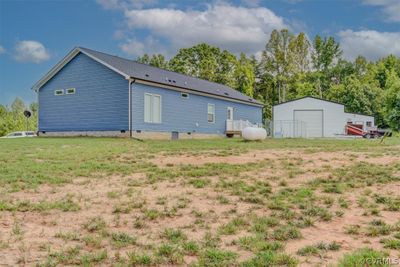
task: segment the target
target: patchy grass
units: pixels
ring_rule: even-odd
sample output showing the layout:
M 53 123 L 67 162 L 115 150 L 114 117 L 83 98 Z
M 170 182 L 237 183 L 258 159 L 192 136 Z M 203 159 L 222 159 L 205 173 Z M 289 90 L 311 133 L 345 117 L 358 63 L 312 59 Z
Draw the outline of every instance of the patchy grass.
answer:
M 318 256 L 323 257 L 323 253 L 324 254 L 328 251 L 336 251 L 340 249 L 341 245 L 335 241 L 328 244 L 323 242 L 313 245 L 309 245 L 302 248 L 297 251 L 297 254 L 303 256 Z
M 134 245 L 136 242 L 136 238 L 133 237 L 126 233 L 120 232 L 122 233 L 113 233 L 111 236 L 111 238 L 114 246 L 115 245 L 117 247 L 124 247 L 130 245 Z
M 388 262 L 385 262 L 385 260 L 388 256 L 388 254 L 383 252 L 374 250 L 370 248 L 364 248 L 354 252 L 345 254 L 343 258 L 339 261 L 338 267 L 342 267 L 365 266 L 369 266 L 373 267 L 384 266 L 388 266 L 392 265 Z
M 222 266 L 293 266 L 302 265 L 363 266 L 366 260 L 398 254 L 400 243 L 400 222 L 396 219 L 400 208 L 400 195 L 397 189 L 400 184 L 400 138 L 388 138 L 381 144 L 379 140 L 278 139 L 247 143 L 237 139 L 161 141 L 151 140 L 140 142 L 135 140 L 111 138 L 33 138 L 20 140 L 0 139 L 0 224 L 0 255 L 6 255 L 4 265 L 62 266 L 155 266 L 159 265 Z M 341 245 L 333 240 L 346 240 L 351 251 L 346 254 Z M 385 266 L 377 261 L 367 266 Z M 362 248 L 367 242 L 371 249 Z

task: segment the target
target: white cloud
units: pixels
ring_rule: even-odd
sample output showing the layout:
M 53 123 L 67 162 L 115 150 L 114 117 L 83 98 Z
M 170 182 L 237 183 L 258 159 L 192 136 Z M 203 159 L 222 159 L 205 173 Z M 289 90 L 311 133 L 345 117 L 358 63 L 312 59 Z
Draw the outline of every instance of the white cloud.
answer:
M 153 5 L 158 2 L 156 1 L 158 0 L 96 0 L 98 4 L 102 6 L 102 8 L 107 9 L 105 10 L 131 9 L 129 8 L 139 9 L 144 8 L 144 7 Z
M 3 48 L 4 47 L 0 45 L 0 54 L 6 53 L 4 52 L 7 51 Z
M 17 61 L 39 63 L 47 60 L 50 59 L 50 55 L 48 51 L 46 49 L 43 44 L 37 41 L 30 40 L 26 40 L 24 41 L 20 41 L 16 44 L 15 49 L 16 55 L 15 53 L 15 58 Z
M 338 34 L 343 52 L 344 57 L 351 60 L 355 58 L 359 55 L 362 55 L 369 59 L 374 60 L 378 59 L 387 55 L 392 54 L 400 56 L 400 32 L 380 32 L 372 30 L 352 31 L 354 30 L 347 30 L 341 31 Z
M 135 59 L 139 56 L 141 56 L 146 53 L 151 54 L 155 53 L 168 54 L 168 53 L 157 40 L 150 36 L 144 39 L 144 41 L 140 41 L 134 38 L 135 39 L 129 39 L 124 43 L 120 45 L 121 50 Z
M 149 31 L 149 34 L 155 38 L 166 40 L 174 50 L 178 48 L 191 46 L 198 43 L 205 42 L 231 51 L 235 53 L 242 52 L 253 54 L 262 50 L 272 30 L 275 29 L 287 28 L 283 18 L 276 15 L 269 9 L 262 7 L 251 8 L 234 6 L 227 3 L 217 2 L 212 5 L 208 5 L 206 9 L 201 11 L 197 10 L 183 10 L 171 8 L 133 9 L 128 9 L 124 12 L 127 24 L 130 30 L 144 29 Z
M 367 5 L 378 6 L 382 7 L 383 11 L 385 15 L 385 20 L 393 22 L 400 22 L 400 1 L 398 0 L 365 0 L 362 2 Z
M 135 39 L 131 39 L 133 40 L 129 40 L 125 43 L 119 46 L 126 54 L 133 56 L 136 56 L 141 55 L 145 53 L 145 44 Z

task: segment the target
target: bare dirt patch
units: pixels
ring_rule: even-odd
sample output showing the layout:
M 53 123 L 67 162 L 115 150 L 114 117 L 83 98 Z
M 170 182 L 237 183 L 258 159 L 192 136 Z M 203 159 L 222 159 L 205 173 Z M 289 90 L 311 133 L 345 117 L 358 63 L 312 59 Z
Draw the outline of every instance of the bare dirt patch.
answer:
M 359 189 L 342 196 L 350 200 L 350 208 L 346 211 L 342 217 L 337 217 L 329 222 L 318 222 L 315 226 L 308 228 L 302 230 L 303 239 L 296 241 L 289 242 L 286 247 L 286 251 L 291 254 L 295 254 L 298 250 L 307 246 L 314 245 L 322 242 L 327 243 L 335 241 L 340 244 L 342 249 L 338 251 L 330 251 L 324 254 L 323 258 L 315 256 L 300 257 L 302 261 L 300 266 L 320 265 L 327 266 L 334 263 L 346 253 L 357 249 L 366 247 L 381 248 L 382 244 L 380 242 L 381 236 L 372 237 L 361 234 L 357 235 L 349 235 L 345 230 L 347 226 L 356 225 L 356 226 L 365 227 L 374 219 L 378 219 L 383 221 L 388 224 L 392 225 L 400 222 L 400 215 L 398 211 L 382 211 L 379 216 L 366 216 L 364 209 L 357 204 L 357 197 L 361 195 L 364 189 Z M 400 197 L 400 182 L 383 185 L 375 186 L 367 188 L 373 192 L 378 192 L 396 197 Z M 395 257 L 396 253 L 393 249 L 390 253 L 392 257 Z
M 394 199 L 400 198 L 400 183 L 396 181 L 356 189 L 340 194 L 324 194 L 315 189 L 316 196 L 309 196 L 307 191 L 296 193 L 297 188 L 306 188 L 309 182 L 317 178 L 329 178 L 335 168 L 340 168 L 362 162 L 390 167 L 400 159 L 396 156 L 380 155 L 356 152 L 310 152 L 303 149 L 282 150 L 276 149 L 251 151 L 239 155 L 217 156 L 158 156 L 147 161 L 159 166 L 159 171 L 176 166 L 191 165 L 200 166 L 208 163 L 243 164 L 268 160 L 269 164 L 253 171 L 239 172 L 235 175 L 223 175 L 223 183 L 220 176 L 179 177 L 149 180 L 146 172 L 124 176 L 113 175 L 104 178 L 92 179 L 81 177 L 75 178 L 72 183 L 61 186 L 42 185 L 37 188 L 4 194 L 0 200 L 13 204 L 27 202 L 32 204 L 51 203 L 68 199 L 79 206 L 79 210 L 65 210 L 61 207 L 23 210 L 23 205 L 11 211 L 5 209 L 0 212 L 0 254 L 7 255 L 1 262 L 4 266 L 33 265 L 43 262 L 56 252 L 61 252 L 77 246 L 81 253 L 90 253 L 102 250 L 107 250 L 107 258 L 101 262 L 105 265 L 112 265 L 129 253 L 140 251 L 153 256 L 160 254 L 160 246 L 174 242 L 167 239 L 180 238 L 179 233 L 167 238 L 164 230 L 170 228 L 182 232 L 185 237 L 180 242 L 192 241 L 202 248 L 215 241 L 216 247 L 237 253 L 238 261 L 248 260 L 256 254 L 258 247 L 247 249 L 237 241 L 242 237 L 255 235 L 256 228 L 253 217 L 267 218 L 274 217 L 278 224 L 271 223 L 261 234 L 265 235 L 263 242 L 281 241 L 284 246 L 282 251 L 298 259 L 302 266 L 335 264 L 343 254 L 366 246 L 379 250 L 383 249 L 382 236 L 352 235 L 345 232 L 347 225 L 358 225 L 364 230 L 374 218 L 393 225 L 400 221 L 400 212 L 385 210 L 382 204 L 378 205 L 379 215 L 366 214 L 366 208 L 359 205 L 359 196 L 365 196 L 372 203 L 374 194 L 388 195 Z M 302 199 L 308 198 L 313 205 L 326 208 L 333 216 L 330 220 L 324 221 L 318 219 L 313 226 L 299 228 L 302 238 L 281 237 L 273 234 L 280 227 L 285 227 L 295 219 L 299 219 L 301 211 L 295 200 L 285 209 L 284 199 L 271 204 L 271 198 L 283 190 L 290 197 Z M 338 251 L 329 251 L 322 257 L 297 255 L 298 250 L 308 245 L 334 241 L 342 245 Z M 193 252 L 182 255 L 182 259 L 175 260 L 176 255 L 158 256 L 164 260 L 159 264 L 172 265 L 183 265 L 196 262 L 201 252 Z M 87 224 L 94 218 L 101 218 L 102 230 L 88 230 Z M 127 238 L 117 244 L 113 235 L 123 233 L 133 238 L 134 242 Z M 337 200 L 341 197 L 349 201 L 347 208 L 340 208 Z M 208 183 L 189 183 L 194 179 L 207 179 Z M 396 250 L 388 249 L 391 255 L 396 256 Z M 67 266 L 81 263 L 62 262 Z M 338 210 L 344 213 L 336 216 Z
M 399 160 L 399 157 L 393 156 L 381 156 L 379 157 L 369 156 L 364 153 L 356 152 L 314 152 L 310 153 L 305 150 L 275 150 L 255 150 L 238 155 L 216 156 L 208 156 L 204 153 L 198 156 L 189 155 L 167 156 L 157 156 L 149 161 L 158 166 L 179 165 L 201 165 L 209 163 L 243 164 L 260 161 L 267 159 L 272 160 L 281 159 L 292 160 L 296 160 L 300 159 L 307 163 L 302 167 L 319 167 L 326 165 L 333 167 L 348 165 L 355 161 L 360 162 L 365 162 L 379 164 L 390 164 Z

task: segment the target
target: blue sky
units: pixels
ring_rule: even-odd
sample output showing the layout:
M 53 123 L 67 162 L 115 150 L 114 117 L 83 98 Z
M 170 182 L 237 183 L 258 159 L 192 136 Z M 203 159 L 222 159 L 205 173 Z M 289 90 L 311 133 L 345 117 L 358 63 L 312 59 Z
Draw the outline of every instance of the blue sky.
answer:
M 295 33 L 302 31 L 312 38 L 317 34 L 333 36 L 341 43 L 345 58 L 352 60 L 360 53 L 370 59 L 376 59 L 391 53 L 400 56 L 400 0 L 394 0 L 267 0 L 197 1 L 193 0 L 179 1 L 145 0 L 44 0 L 40 1 L 0 0 L 0 104 L 10 104 L 17 95 L 29 103 L 36 99 L 35 94 L 30 90 L 31 86 L 75 46 L 82 46 L 133 59 L 145 53 L 163 53 L 169 57 L 182 47 L 188 47 L 200 42 L 206 42 L 237 53 L 242 52 L 259 55 L 265 44 L 271 31 L 276 28 L 288 28 Z

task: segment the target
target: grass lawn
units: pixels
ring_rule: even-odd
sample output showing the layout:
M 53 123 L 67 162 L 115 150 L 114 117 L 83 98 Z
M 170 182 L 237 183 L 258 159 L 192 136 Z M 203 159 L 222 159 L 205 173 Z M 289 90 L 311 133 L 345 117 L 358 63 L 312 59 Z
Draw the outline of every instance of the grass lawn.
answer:
M 372 258 L 400 258 L 400 138 L 381 140 L 285 139 L 271 139 L 260 142 L 245 142 L 239 139 L 160 141 L 143 141 L 107 138 L 56 138 L 0 139 L 0 255 L 6 255 L 5 264 L 13 265 L 20 264 L 45 266 L 66 265 L 100 265 L 133 266 L 140 265 L 247 266 L 295 266 L 324 265 L 363 266 Z M 376 266 L 385 266 L 375 260 Z

